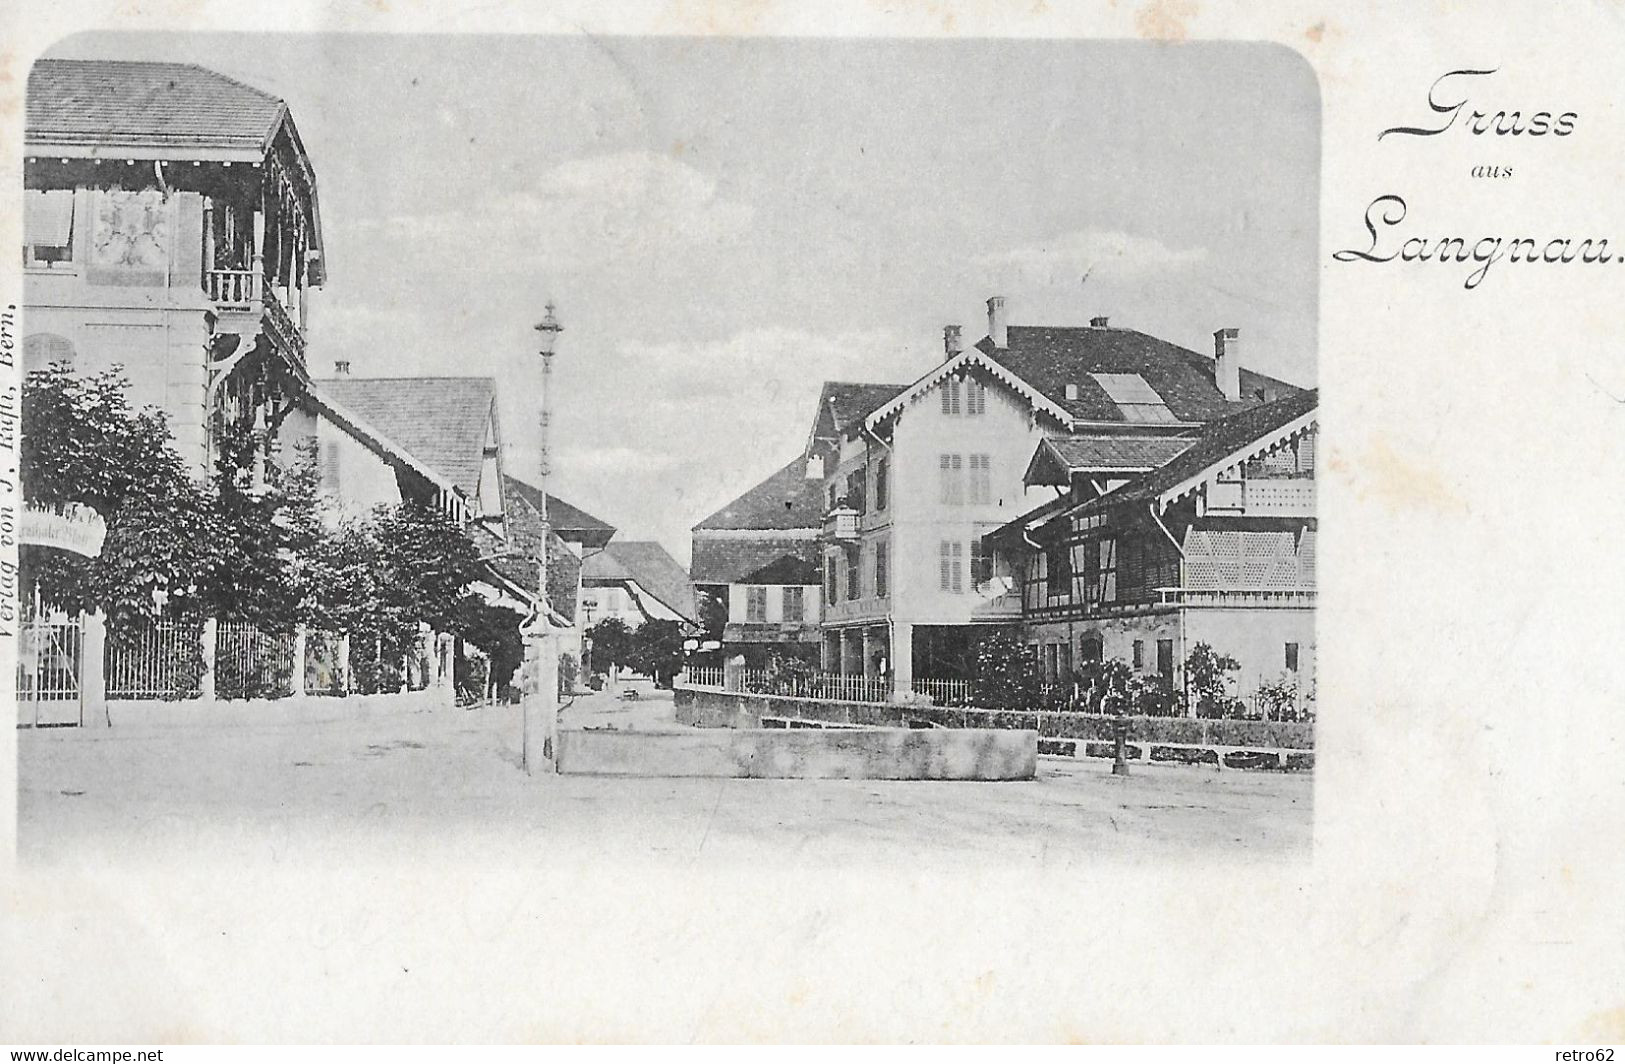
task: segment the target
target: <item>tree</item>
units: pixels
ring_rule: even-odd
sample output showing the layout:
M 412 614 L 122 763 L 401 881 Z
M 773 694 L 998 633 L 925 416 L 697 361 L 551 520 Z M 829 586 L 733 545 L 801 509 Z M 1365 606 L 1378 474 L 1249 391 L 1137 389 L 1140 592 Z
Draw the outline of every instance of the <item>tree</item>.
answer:
M 1012 636 L 1001 633 L 985 638 L 976 648 L 976 675 L 973 685 L 973 704 L 987 708 L 1002 709 L 1032 708 L 1039 698 L 1041 682 L 1038 664 L 1025 644 Z
M 218 512 L 207 489 L 190 478 L 161 412 L 131 409 L 126 395 L 127 381 L 117 369 L 86 377 L 75 376 L 66 366 L 54 365 L 44 372 L 31 373 L 24 381 L 19 472 L 23 494 L 30 504 L 52 506 L 74 503 L 89 506 L 107 521 L 107 536 L 100 556 L 93 559 L 49 548 L 25 545 L 21 550 L 23 594 L 41 596 L 69 610 L 100 610 L 117 623 L 154 618 L 163 599 L 174 613 L 201 613 L 197 592 L 224 560 Z
M 1234 657 L 1217 653 L 1212 647 L 1204 642 L 1199 642 L 1192 649 L 1185 662 L 1185 672 L 1188 697 L 1197 717 L 1208 718 L 1219 718 L 1236 715 L 1240 707 L 1240 701 L 1229 695 L 1229 675 L 1239 669 L 1239 662 Z
M 589 628 L 586 634 L 591 641 L 591 664 L 595 672 L 608 673 L 612 667 L 630 666 L 633 640 L 632 630 L 617 617 L 606 617 Z
M 648 620 L 631 632 L 631 644 L 627 664 L 636 671 L 650 676 L 658 687 L 670 687 L 673 678 L 682 668 L 684 639 L 680 622 L 673 620 Z

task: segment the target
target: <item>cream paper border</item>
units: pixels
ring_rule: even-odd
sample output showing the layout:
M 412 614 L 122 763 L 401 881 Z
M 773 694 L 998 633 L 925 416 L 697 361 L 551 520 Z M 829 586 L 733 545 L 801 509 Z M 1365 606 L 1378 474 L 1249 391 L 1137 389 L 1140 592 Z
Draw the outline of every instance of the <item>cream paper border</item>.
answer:
M 1068 877 L 896 866 L 697 869 L 625 859 L 551 864 L 534 852 L 427 862 L 400 850 L 355 854 L 344 871 L 301 869 L 250 877 L 208 865 L 109 869 L 88 863 L 42 876 L 12 869 L 0 890 L 0 1037 L 37 1041 L 1062 1040 L 1625 1041 L 1625 703 L 1620 682 L 1625 446 L 1625 269 L 1500 264 L 1471 292 L 1457 266 L 1333 263 L 1332 250 L 1360 246 L 1365 205 L 1387 192 L 1406 196 L 1412 235 L 1617 237 L 1625 251 L 1625 114 L 1618 91 L 1625 8 L 1609 0 L 1563 5 L 1350 4 L 1286 7 L 1203 0 L 1116 0 L 1086 11 L 1049 2 L 552 4 L 407 2 L 270 6 L 196 2 L 29 3 L 8 6 L 0 54 L 4 187 L 18 183 L 22 96 L 32 56 L 76 29 L 976 36 L 1271 40 L 1297 50 L 1319 75 L 1323 121 L 1320 359 L 1324 435 L 1319 660 L 1321 714 L 1312 862 L 1199 861 L 1146 867 L 1109 862 Z M 1500 67 L 1495 105 L 1579 113 L 1574 137 L 1505 147 L 1463 136 L 1375 141 L 1378 130 L 1427 120 L 1426 89 L 1443 72 L 1465 67 Z M 0 728 L 0 822 L 13 842 L 15 734 Z M 1473 164 L 1514 163 L 1513 180 L 1473 181 Z M 7 211 L 0 244 L 17 246 Z

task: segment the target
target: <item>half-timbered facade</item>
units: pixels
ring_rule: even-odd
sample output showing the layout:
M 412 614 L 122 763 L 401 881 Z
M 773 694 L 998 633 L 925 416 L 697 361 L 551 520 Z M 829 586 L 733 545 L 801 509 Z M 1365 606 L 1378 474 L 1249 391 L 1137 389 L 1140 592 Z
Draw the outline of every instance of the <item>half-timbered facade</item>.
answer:
M 1163 675 L 1177 691 L 1184 682 L 1183 665 L 1192 647 L 1201 642 L 1238 659 L 1242 693 L 1286 675 L 1307 679 L 1313 671 L 1316 525 L 1314 487 L 1317 393 L 1309 390 L 1211 423 L 1168 461 L 1102 494 L 1097 483 L 1077 482 L 1055 502 L 1036 509 L 990 536 L 989 545 L 1009 555 L 1020 578 L 1025 636 L 1047 679 L 1066 678 L 1082 660 L 1118 659 L 1140 673 Z

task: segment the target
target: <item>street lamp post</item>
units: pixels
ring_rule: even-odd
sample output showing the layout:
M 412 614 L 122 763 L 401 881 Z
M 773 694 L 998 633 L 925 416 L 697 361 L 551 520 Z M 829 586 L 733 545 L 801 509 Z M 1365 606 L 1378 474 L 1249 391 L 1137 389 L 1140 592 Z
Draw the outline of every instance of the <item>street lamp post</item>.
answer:
M 545 771 L 555 771 L 558 700 L 558 647 L 549 612 L 548 595 L 548 556 L 551 527 L 548 504 L 548 487 L 551 470 L 550 435 L 552 396 L 552 362 L 559 334 L 563 328 L 556 317 L 554 303 L 546 304 L 544 320 L 534 327 L 539 334 L 539 351 L 541 358 L 541 393 L 539 397 L 539 452 L 538 475 L 541 498 L 540 503 L 541 542 L 538 553 L 537 692 L 524 700 L 522 758 L 525 773 L 533 774 L 533 767 L 539 760 Z M 540 758 L 532 756 L 532 735 L 539 731 L 541 736 Z M 533 726 L 532 715 L 539 715 L 539 729 Z

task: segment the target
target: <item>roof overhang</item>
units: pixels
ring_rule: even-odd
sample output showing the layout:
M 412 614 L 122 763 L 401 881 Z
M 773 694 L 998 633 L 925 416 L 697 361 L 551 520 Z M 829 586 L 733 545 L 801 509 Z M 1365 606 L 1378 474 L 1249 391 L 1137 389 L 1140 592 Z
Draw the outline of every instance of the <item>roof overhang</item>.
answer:
M 1159 512 L 1195 491 L 1214 477 L 1225 471 L 1276 449 L 1313 429 L 1319 419 L 1317 406 L 1218 458 L 1159 493 L 1154 502 Z
M 1045 413 L 1061 425 L 1070 427 L 1073 419 L 1070 414 L 1008 368 L 975 347 L 971 347 L 935 367 L 894 398 L 871 413 L 863 423 L 872 432 L 948 377 L 964 373 L 973 366 L 978 367 L 1027 400 L 1034 413 Z
M 321 388 L 321 382 L 313 380 L 309 384 L 306 394 L 331 420 L 390 464 L 409 468 L 441 490 L 466 499 L 466 493 L 452 481 L 417 459 L 403 447 L 339 402 Z

